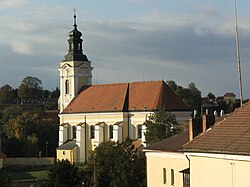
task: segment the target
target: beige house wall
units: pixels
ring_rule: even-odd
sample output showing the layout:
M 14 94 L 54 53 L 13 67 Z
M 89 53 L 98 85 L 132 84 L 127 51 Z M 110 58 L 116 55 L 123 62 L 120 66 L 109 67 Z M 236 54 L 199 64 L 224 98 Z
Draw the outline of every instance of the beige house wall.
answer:
M 150 187 L 174 187 L 172 186 L 179 187 L 183 187 L 183 174 L 179 172 L 189 167 L 189 162 L 186 157 L 183 153 L 158 152 L 146 152 L 147 164 L 147 186 Z M 171 185 L 171 169 L 175 170 L 174 171 L 174 185 Z M 164 184 L 163 179 L 163 168 L 167 169 L 166 170 L 166 184 Z
M 250 179 L 249 175 L 250 167 L 250 157 L 242 156 L 219 155 L 221 154 L 214 155 L 210 156 L 212 155 L 207 154 L 202 156 L 196 155 L 188 156 L 190 160 L 190 182 L 193 187 L 250 187 Z
M 77 163 L 77 146 L 76 146 L 71 150 L 57 150 L 57 159 L 61 161 L 62 160 L 69 160 L 73 165 L 73 163 Z

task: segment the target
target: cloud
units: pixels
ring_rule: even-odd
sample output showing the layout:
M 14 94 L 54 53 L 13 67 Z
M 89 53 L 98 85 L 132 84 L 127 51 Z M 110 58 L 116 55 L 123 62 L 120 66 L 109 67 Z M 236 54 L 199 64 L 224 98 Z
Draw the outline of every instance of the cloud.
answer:
M 173 80 L 184 87 L 193 81 L 205 95 L 209 92 L 222 95 L 226 92 L 233 92 L 237 94 L 238 86 L 235 56 L 234 23 L 230 17 L 223 15 L 214 7 L 204 6 L 198 10 L 188 14 L 180 13 L 153 11 L 149 14 L 136 17 L 130 20 L 94 20 L 78 17 L 78 28 L 83 33 L 84 51 L 91 61 L 94 68 L 93 75 L 93 83 L 101 83 L 124 82 L 148 80 Z M 1 57 L 0 84 L 8 83 L 16 87 L 26 75 L 38 76 L 43 82 L 43 87 L 51 89 L 57 87 L 59 81 L 58 68 L 59 62 L 67 52 L 67 46 L 68 33 L 72 28 L 72 17 L 65 16 L 65 11 L 72 11 L 67 7 L 58 5 L 51 7 L 46 3 L 37 7 L 29 3 L 29 8 L 23 7 L 21 12 L 17 11 L 20 16 L 6 15 L 0 17 L 2 31 L 0 37 L 0 53 Z M 250 29 L 248 17 L 243 17 L 239 20 L 243 75 L 245 90 L 250 89 L 246 81 L 249 77 L 247 71 L 250 67 L 246 60 L 250 58 Z M 247 90 L 244 95 L 250 96 Z M 8 71 L 12 74 L 10 78 Z
M 0 3 L 0 9 L 6 9 L 18 7 L 23 6 L 27 3 L 27 0 L 2 0 Z

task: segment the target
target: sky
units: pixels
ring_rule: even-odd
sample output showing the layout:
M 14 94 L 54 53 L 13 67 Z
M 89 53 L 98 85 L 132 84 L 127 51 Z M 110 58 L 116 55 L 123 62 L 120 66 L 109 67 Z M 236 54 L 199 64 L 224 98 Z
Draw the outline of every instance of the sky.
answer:
M 23 78 L 27 76 L 33 76 L 42 80 L 44 89 L 54 90 L 59 84 L 59 63 L 67 53 L 68 47 L 67 41 L 69 32 L 73 29 L 73 9 L 76 9 L 78 29 L 83 33 L 84 51 L 94 68 L 92 84 L 128 82 L 158 80 L 173 80 L 180 86 L 187 87 L 189 83 L 193 82 L 205 97 L 210 91 L 217 96 L 221 96 L 228 92 L 232 92 L 239 96 L 235 40 L 235 30 L 234 5 L 233 0 L 111 0 L 0 0 L 0 19 L 1 23 L 0 34 L 0 86 L 8 84 L 15 88 L 19 86 Z M 250 15 L 249 10 L 250 0 L 237 0 L 242 75 L 243 85 L 243 98 L 247 100 L 250 96 Z

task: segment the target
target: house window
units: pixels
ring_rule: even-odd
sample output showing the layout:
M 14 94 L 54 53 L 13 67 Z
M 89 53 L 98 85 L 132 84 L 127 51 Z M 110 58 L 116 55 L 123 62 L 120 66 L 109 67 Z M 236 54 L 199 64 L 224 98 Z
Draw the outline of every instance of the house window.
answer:
M 166 184 L 167 180 L 166 172 L 166 168 L 163 168 L 163 184 Z
M 183 173 L 183 183 L 186 184 L 190 184 L 190 174 L 186 173 Z
M 90 127 L 90 138 L 93 139 L 95 138 L 95 127 L 96 126 L 92 125 Z
M 69 80 L 66 80 L 65 83 L 65 94 L 69 94 Z
M 137 128 L 137 135 L 138 139 L 141 139 L 142 137 L 142 125 L 138 125 Z
M 74 126 L 72 127 L 73 133 L 73 139 L 76 139 L 76 126 Z
M 109 138 L 112 139 L 113 139 L 113 125 L 110 125 L 109 128 Z
M 171 169 L 171 185 L 174 185 L 174 171 L 175 170 Z

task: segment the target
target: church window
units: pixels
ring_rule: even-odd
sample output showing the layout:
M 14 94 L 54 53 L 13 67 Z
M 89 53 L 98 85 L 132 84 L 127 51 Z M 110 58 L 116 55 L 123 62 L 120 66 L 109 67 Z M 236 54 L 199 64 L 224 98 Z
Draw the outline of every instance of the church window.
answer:
M 137 138 L 140 139 L 142 138 L 142 125 L 138 125 L 137 128 Z
M 171 169 L 171 185 L 173 186 L 175 182 L 174 179 L 174 171 L 175 170 Z
M 93 139 L 95 138 L 95 127 L 96 126 L 92 125 L 90 127 L 90 138 Z
M 81 50 L 81 45 L 82 44 L 78 43 L 78 50 Z
M 163 184 L 166 184 L 167 180 L 167 175 L 166 168 L 163 168 Z
M 112 139 L 113 139 L 113 125 L 110 125 L 109 128 L 109 138 Z
M 76 139 L 76 126 L 74 126 L 72 127 L 73 133 L 73 139 Z
M 65 94 L 69 94 L 69 80 L 66 80 L 65 83 Z

